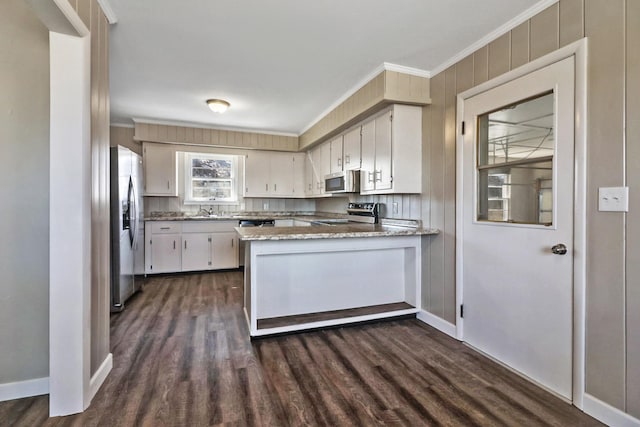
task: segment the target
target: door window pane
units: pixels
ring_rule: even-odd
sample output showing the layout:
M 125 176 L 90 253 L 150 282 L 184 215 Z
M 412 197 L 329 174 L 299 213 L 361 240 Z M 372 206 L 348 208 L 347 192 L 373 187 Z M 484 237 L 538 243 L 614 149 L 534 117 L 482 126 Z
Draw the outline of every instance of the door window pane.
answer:
M 553 156 L 554 152 L 554 134 L 553 130 L 554 114 L 554 93 L 549 93 L 511 105 L 478 117 L 478 166 L 505 163 L 519 160 Z
M 477 220 L 484 221 L 552 225 L 553 219 L 553 157 L 555 148 L 554 129 L 554 93 L 546 93 L 479 116 L 477 122 L 478 157 L 477 162 L 478 184 L 478 209 Z

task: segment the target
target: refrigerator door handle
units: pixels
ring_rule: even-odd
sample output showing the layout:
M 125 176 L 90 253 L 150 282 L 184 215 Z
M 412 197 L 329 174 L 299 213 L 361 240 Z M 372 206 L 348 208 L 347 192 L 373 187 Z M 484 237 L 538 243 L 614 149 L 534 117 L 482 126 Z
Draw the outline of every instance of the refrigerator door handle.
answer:
M 136 224 L 135 223 L 137 219 L 135 209 L 135 191 L 132 178 L 130 175 L 129 180 L 129 185 L 127 199 L 127 209 L 126 216 L 129 218 L 126 218 L 129 224 L 128 231 L 129 229 L 129 235 L 130 245 L 133 249 L 134 245 L 135 233 Z

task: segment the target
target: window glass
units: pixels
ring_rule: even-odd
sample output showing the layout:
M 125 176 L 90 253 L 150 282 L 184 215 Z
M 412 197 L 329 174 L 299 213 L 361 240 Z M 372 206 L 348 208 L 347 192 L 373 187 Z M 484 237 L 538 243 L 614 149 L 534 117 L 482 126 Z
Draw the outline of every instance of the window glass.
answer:
M 555 148 L 554 127 L 554 95 L 552 91 L 482 115 L 477 118 L 477 127 L 478 157 L 477 162 L 478 184 L 478 220 L 500 222 L 553 225 L 553 157 Z
M 237 200 L 237 156 L 195 153 L 185 153 L 185 202 L 232 202 Z

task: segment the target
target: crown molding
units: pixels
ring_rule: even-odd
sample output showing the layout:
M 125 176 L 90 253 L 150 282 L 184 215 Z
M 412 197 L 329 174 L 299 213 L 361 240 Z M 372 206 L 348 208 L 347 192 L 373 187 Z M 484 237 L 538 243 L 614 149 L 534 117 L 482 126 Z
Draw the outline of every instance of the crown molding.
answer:
M 106 17 L 110 25 L 111 24 L 116 24 L 118 21 L 117 17 L 111 5 L 109 0 L 97 0 L 97 1 Z
M 384 71 L 393 71 L 416 76 L 430 78 L 431 72 L 415 68 L 384 62 L 357 82 L 354 86 L 334 102 L 306 126 L 301 131 L 298 135 L 301 135 L 308 131 L 309 129 L 342 103 L 372 80 L 374 78 Z
M 529 19 L 541 12 L 545 9 L 557 3 L 560 0 L 541 0 L 528 9 L 483 37 L 473 44 L 458 53 L 440 65 L 431 70 L 431 75 L 435 76 L 460 61 L 480 48 L 488 44 Z
M 156 125 L 175 126 L 195 128 L 219 130 L 236 132 L 251 133 L 263 134 L 298 138 L 299 135 L 295 133 L 279 132 L 264 130 L 249 128 L 214 126 L 199 123 L 183 122 L 179 121 L 163 120 L 143 118 L 131 118 L 135 124 L 147 124 Z
M 383 69 L 386 71 L 390 71 L 399 72 L 405 74 L 410 75 L 427 78 L 430 78 L 432 74 L 428 71 L 411 67 L 404 66 L 396 64 L 384 62 L 383 65 Z
M 129 128 L 135 128 L 135 125 L 130 123 L 124 123 L 112 122 L 114 123 L 110 123 L 110 127 Z

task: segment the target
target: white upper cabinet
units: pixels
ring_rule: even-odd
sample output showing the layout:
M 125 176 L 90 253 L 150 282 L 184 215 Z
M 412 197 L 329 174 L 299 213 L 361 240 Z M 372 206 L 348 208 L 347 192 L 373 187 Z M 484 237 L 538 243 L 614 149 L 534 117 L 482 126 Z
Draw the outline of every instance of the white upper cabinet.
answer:
M 329 144 L 330 144 L 330 173 L 339 172 L 343 170 L 343 136 L 341 135 L 336 138 L 332 139 Z
M 361 192 L 371 191 L 375 190 L 374 172 L 375 168 L 375 120 L 370 120 L 362 125 L 361 138 L 362 143 L 361 148 Z
M 306 153 L 293 153 L 293 197 L 298 198 L 304 198 L 307 192 L 308 184 L 307 179 L 305 173 L 305 162 L 307 157 Z
M 320 196 L 325 195 L 324 186 L 324 177 L 331 173 L 331 142 L 325 142 L 311 150 L 311 159 L 313 174 L 314 185 L 313 186 L 313 196 Z
M 343 155 L 342 162 L 344 170 L 356 170 L 361 168 L 361 126 L 358 126 L 343 135 Z
M 375 156 L 374 179 L 376 190 L 388 190 L 392 188 L 392 174 L 393 170 L 392 165 L 392 122 L 393 116 L 391 110 L 375 119 Z
M 294 169 L 297 153 L 279 152 L 251 151 L 245 158 L 245 168 L 244 173 L 245 177 L 244 194 L 245 197 L 296 197 L 294 178 L 295 173 Z
M 398 105 L 393 106 L 379 114 L 363 125 L 362 134 L 361 194 L 421 193 L 422 133 L 422 107 Z
M 269 153 L 270 161 L 270 169 L 268 185 L 268 191 L 271 197 L 290 197 L 294 195 L 293 182 L 294 166 L 293 153 L 275 153 Z
M 314 167 L 312 160 L 312 150 L 305 153 L 304 173 L 305 191 L 305 197 L 312 197 L 314 193 L 314 190 L 316 183 Z
M 249 155 L 245 156 L 244 175 L 244 197 L 259 196 L 268 196 L 268 187 L 270 179 L 270 152 L 252 151 Z
M 147 143 L 143 143 L 144 190 L 144 196 L 170 196 L 174 197 L 178 196 L 177 181 L 176 150 L 163 144 Z

